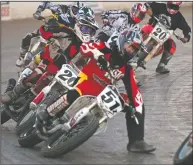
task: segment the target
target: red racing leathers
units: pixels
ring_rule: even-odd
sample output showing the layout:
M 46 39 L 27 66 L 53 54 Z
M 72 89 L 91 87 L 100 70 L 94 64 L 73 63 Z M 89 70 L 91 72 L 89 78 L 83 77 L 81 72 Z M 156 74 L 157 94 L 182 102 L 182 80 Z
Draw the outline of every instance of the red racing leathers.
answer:
M 98 42 L 100 43 L 96 43 L 82 44 L 80 50 L 83 56 L 83 57 L 90 58 L 90 60 L 87 65 L 83 67 L 82 71 L 88 76 L 88 79 L 77 85 L 76 88 L 80 95 L 87 95 L 87 94 L 96 96 L 104 89 L 107 84 L 110 84 L 110 80 L 108 77 L 108 72 L 100 69 L 98 65 L 97 66 L 97 61 L 94 57 L 95 55 L 93 54 L 91 49 L 97 49 L 101 52 L 104 53 L 105 59 L 110 62 L 111 67 L 113 67 L 111 64 L 112 59 L 111 54 L 111 50 L 107 48 L 107 47 L 104 42 Z M 121 78 L 123 80 L 131 105 L 137 109 L 135 110 L 142 114 L 142 108 L 143 102 L 142 97 L 134 78 L 134 73 L 133 68 L 129 66 L 124 64 L 122 66 L 118 68 L 111 71 L 112 75 L 117 78 Z

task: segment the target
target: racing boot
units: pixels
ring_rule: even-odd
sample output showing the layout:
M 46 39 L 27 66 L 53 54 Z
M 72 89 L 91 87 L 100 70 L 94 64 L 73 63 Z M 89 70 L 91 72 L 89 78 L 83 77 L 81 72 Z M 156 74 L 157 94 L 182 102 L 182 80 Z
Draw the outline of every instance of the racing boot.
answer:
M 12 78 L 8 80 L 7 89 L 6 87 L 5 93 L 9 91 L 12 91 L 14 88 L 16 84 L 16 80 Z
M 156 72 L 162 74 L 166 74 L 170 72 L 170 70 L 164 67 L 168 64 L 168 63 L 171 58 L 172 58 L 172 54 L 167 51 L 163 51 L 165 52 L 163 53 L 159 63 L 156 69 Z
M 20 50 L 20 55 L 18 59 L 16 61 L 16 66 L 18 67 L 22 67 L 24 64 L 24 59 L 26 52 L 27 54 L 28 48 L 29 47 L 21 47 Z
M 19 95 L 27 90 L 27 87 L 21 82 L 20 84 L 16 85 L 12 91 L 8 91 L 8 92 L 2 95 L 1 96 L 1 102 L 4 104 L 10 103 L 11 101 L 15 101 L 19 96 Z
M 152 145 L 147 144 L 144 140 L 144 116 L 145 118 L 144 109 L 144 105 L 143 107 L 142 114 L 138 112 L 135 112 L 135 115 L 138 120 L 139 123 L 137 124 L 135 119 L 132 116 L 133 111 L 132 113 L 127 106 L 126 115 L 126 122 L 127 130 L 128 134 L 129 142 L 127 146 L 127 150 L 131 152 L 145 153 L 149 153 L 154 151 L 157 149 Z

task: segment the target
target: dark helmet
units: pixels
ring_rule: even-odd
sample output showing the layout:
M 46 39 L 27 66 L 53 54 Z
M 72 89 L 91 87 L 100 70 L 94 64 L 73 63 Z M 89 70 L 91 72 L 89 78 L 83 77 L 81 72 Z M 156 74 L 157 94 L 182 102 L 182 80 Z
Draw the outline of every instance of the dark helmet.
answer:
M 168 1 L 167 4 L 167 10 L 170 14 L 174 15 L 173 14 L 179 13 L 178 12 L 180 8 L 181 3 L 182 5 L 182 1 L 178 1 L 174 2 L 172 1 Z

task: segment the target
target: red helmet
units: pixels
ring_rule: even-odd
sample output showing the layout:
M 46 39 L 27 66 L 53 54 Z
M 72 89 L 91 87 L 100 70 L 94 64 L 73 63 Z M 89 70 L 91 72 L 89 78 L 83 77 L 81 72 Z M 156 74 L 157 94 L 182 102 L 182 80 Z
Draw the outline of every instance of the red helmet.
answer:
M 168 1 L 167 4 L 167 11 L 171 14 L 173 15 L 174 14 L 178 13 L 180 6 L 182 3 L 182 1 L 178 1 L 174 2 L 172 1 Z
M 147 12 L 147 9 L 145 5 L 140 3 L 137 3 L 133 5 L 130 11 L 130 15 L 132 19 L 135 23 L 139 23 L 140 22 L 144 19 Z

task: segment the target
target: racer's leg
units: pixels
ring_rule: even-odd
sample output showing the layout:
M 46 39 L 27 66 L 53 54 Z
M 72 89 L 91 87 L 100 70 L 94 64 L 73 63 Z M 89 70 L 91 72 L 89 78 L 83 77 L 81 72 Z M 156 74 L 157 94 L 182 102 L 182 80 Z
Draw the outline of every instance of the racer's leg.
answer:
M 16 66 L 20 67 L 21 65 L 22 67 L 24 60 L 23 62 L 24 57 L 28 50 L 31 42 L 31 40 L 33 37 L 37 37 L 39 34 L 39 30 L 36 30 L 31 33 L 29 33 L 23 38 L 22 39 L 20 50 L 20 55 L 16 62 Z
M 127 67 L 124 79 L 123 79 L 126 90 L 130 101 L 130 105 L 134 108 L 135 108 L 135 115 L 139 122 L 139 124 L 138 125 L 133 117 L 132 119 L 132 113 L 130 109 L 131 108 L 126 107 L 126 109 L 124 110 L 126 113 L 126 123 L 129 141 L 129 142 L 127 147 L 128 151 L 135 152 L 151 152 L 155 150 L 155 147 L 146 143 L 144 140 L 144 127 L 145 113 L 145 109 L 141 94 L 135 81 L 134 76 L 134 71 L 129 67 Z
M 175 43 L 172 39 L 168 39 L 164 44 L 164 51 L 161 58 L 159 63 L 156 69 L 156 72 L 161 74 L 165 74 L 170 72 L 169 69 L 165 68 L 166 64 L 167 65 L 169 61 L 172 57 L 176 50 L 176 45 Z

